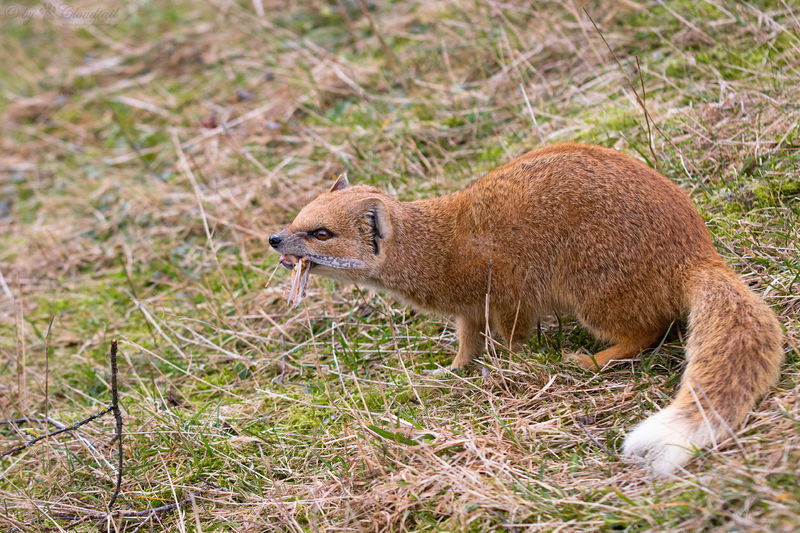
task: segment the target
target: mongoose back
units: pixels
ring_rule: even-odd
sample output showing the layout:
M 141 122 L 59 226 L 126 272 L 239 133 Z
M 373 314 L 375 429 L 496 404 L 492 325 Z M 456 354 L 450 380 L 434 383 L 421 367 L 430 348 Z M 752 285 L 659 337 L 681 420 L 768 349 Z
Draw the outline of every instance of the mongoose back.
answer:
M 642 422 L 624 439 L 623 453 L 644 458 L 657 476 L 669 474 L 689 461 L 695 447 L 714 445 L 741 424 L 758 399 L 777 379 L 783 354 L 781 329 L 772 311 L 727 267 L 713 245 L 709 231 L 687 195 L 671 181 L 635 159 L 610 149 L 568 142 L 532 151 L 494 170 L 457 193 L 411 202 L 401 202 L 371 186 L 350 186 L 344 178 L 303 208 L 288 228 L 269 238 L 270 245 L 282 254 L 281 263 L 290 269 L 302 256 L 312 260 L 310 273 L 387 291 L 421 309 L 456 317 L 460 347 L 450 369 L 461 369 L 483 350 L 487 292 L 490 324 L 515 350 L 527 341 L 540 316 L 557 312 L 573 314 L 589 331 L 612 346 L 592 356 L 576 354 L 569 356 L 585 368 L 600 368 L 612 360 L 628 358 L 659 341 L 673 322 L 688 316 L 687 364 L 676 399 L 666 408 Z

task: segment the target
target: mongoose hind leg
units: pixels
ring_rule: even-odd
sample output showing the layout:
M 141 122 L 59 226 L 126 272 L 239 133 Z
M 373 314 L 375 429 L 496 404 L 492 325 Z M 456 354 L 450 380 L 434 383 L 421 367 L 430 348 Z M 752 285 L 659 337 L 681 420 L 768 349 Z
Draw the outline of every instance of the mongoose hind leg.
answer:
M 514 353 L 520 353 L 530 338 L 532 326 L 535 322 L 534 314 L 528 309 L 519 305 L 494 311 L 491 317 L 493 325 L 502 338 L 505 347 Z
M 581 353 L 566 354 L 565 358 L 574 362 L 583 368 L 589 370 L 599 370 L 611 361 L 629 358 L 637 354 L 643 349 L 650 347 L 661 338 L 661 333 L 652 333 L 625 340 L 593 355 L 594 356 Z

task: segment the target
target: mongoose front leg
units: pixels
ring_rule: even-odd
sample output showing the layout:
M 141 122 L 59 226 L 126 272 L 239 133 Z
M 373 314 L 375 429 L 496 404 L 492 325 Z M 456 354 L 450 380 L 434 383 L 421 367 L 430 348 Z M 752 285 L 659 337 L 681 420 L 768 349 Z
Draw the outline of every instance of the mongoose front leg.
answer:
M 524 310 L 517 308 L 500 316 L 499 329 L 507 348 L 513 353 L 520 353 L 530 338 L 532 328 L 532 324 L 534 320 L 533 316 Z
M 627 340 L 599 352 L 593 356 L 580 353 L 567 354 L 566 359 L 573 361 L 583 368 L 589 370 L 599 370 L 605 366 L 610 361 L 629 358 L 637 354 L 642 350 L 654 344 L 661 336 L 660 332 L 641 336 L 633 340 Z
M 457 320 L 457 328 L 459 339 L 459 345 L 458 352 L 450 367 L 450 371 L 457 371 L 466 367 L 472 360 L 474 356 L 481 353 L 484 345 L 481 319 L 467 316 L 460 316 Z

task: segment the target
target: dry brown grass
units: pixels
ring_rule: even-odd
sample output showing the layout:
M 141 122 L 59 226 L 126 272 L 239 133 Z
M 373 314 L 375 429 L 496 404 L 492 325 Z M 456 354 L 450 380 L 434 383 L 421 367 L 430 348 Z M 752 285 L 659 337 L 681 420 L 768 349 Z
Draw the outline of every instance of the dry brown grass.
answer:
M 126 5 L 107 23 L 32 19 L 27 23 L 3 10 L 0 82 L 0 417 L 50 416 L 67 424 L 99 409 L 109 398 L 106 354 L 111 337 L 120 338 L 121 397 L 126 419 L 125 471 L 119 508 L 143 515 L 72 522 L 104 512 L 114 486 L 113 421 L 107 419 L 5 461 L 0 479 L 0 522 L 5 530 L 146 530 L 193 531 L 606 530 L 796 530 L 800 521 L 800 378 L 798 150 L 800 146 L 800 7 L 795 3 L 654 2 L 602 1 L 586 7 L 620 60 L 616 62 L 578 3 L 370 3 L 345 0 L 286 7 L 283 2 Z M 779 384 L 736 437 L 700 457 L 680 478 L 656 483 L 615 455 L 624 430 L 669 400 L 682 366 L 680 331 L 636 364 L 620 364 L 596 376 L 562 362 L 560 351 L 598 346 L 569 320 L 548 319 L 523 354 L 510 354 L 498 346 L 484 361 L 490 372 L 440 380 L 424 372 L 453 358 L 454 329 L 378 296 L 312 278 L 307 299 L 292 312 L 284 305 L 287 274 L 276 269 L 264 240 L 341 171 L 409 199 L 456 189 L 488 169 L 540 144 L 575 139 L 615 147 L 647 159 L 691 192 L 726 258 L 778 311 L 787 337 L 787 363 Z M 645 84 L 647 109 L 661 132 L 648 131 L 630 84 Z M 44 428 L 2 429 L 4 450 Z M 50 340 L 49 389 L 45 397 L 45 331 L 51 316 L 56 316 Z M 176 511 L 147 514 L 149 509 L 180 502 Z M 112 4 L 95 1 L 72 4 L 86 9 Z

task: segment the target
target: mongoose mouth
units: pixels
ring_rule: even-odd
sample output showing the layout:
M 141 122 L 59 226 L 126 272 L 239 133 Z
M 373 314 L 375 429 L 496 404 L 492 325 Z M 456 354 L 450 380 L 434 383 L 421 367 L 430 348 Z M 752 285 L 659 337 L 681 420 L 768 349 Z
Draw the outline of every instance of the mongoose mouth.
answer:
M 282 254 L 280 258 L 280 264 L 286 268 L 291 270 L 298 263 L 301 258 L 302 257 L 294 255 L 288 254 Z
M 321 256 L 314 254 L 309 254 L 304 257 L 310 260 L 312 263 L 332 268 L 341 269 L 362 269 L 367 266 L 363 261 L 352 258 L 344 258 L 325 256 Z M 300 261 L 301 256 L 289 254 L 285 254 L 280 256 L 280 264 L 288 269 L 293 269 L 296 264 Z

